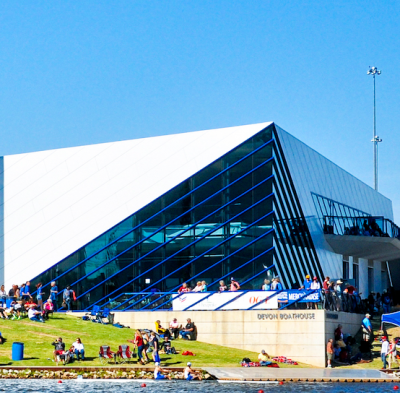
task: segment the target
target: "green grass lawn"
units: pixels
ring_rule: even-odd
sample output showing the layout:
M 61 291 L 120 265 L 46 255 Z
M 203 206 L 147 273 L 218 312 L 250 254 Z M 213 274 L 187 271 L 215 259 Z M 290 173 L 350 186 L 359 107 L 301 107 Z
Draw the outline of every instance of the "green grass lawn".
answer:
M 7 341 L 4 345 L 0 345 L 0 366 L 52 366 L 56 364 L 51 360 L 54 347 L 50 344 L 58 337 L 62 337 L 68 348 L 79 336 L 85 347 L 85 354 L 86 360 L 79 363 L 75 361 L 71 366 L 101 366 L 98 355 L 100 345 L 109 345 L 115 352 L 120 344 L 125 344 L 127 339 L 133 339 L 134 331 L 130 329 L 119 329 L 109 325 L 102 325 L 71 316 L 57 313 L 44 324 L 36 323 L 25 318 L 18 321 L 0 320 L 0 330 Z M 245 356 L 256 362 L 258 354 L 253 352 L 198 342 L 178 339 L 173 341 L 173 346 L 180 352 L 187 350 L 192 352 L 197 356 L 167 355 L 161 355 L 163 366 L 182 367 L 190 360 L 195 367 L 215 366 L 240 367 L 239 363 Z M 12 342 L 24 342 L 24 360 L 13 362 L 11 358 L 11 352 Z M 310 367 L 309 365 L 289 366 L 281 363 L 279 367 Z M 136 360 L 128 366 L 138 367 Z

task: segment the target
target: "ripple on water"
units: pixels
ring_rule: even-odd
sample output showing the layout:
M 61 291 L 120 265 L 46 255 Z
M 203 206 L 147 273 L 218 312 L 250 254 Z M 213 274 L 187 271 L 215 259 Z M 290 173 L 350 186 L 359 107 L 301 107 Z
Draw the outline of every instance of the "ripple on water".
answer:
M 56 393 L 60 392 L 65 393 L 96 393 L 100 391 L 107 391 L 107 393 L 143 392 L 146 393 L 183 393 L 187 392 L 194 393 L 234 393 L 253 392 L 257 393 L 260 389 L 266 392 L 294 392 L 298 393 L 307 392 L 318 392 L 325 393 L 329 392 L 342 393 L 351 393 L 364 392 L 368 393 L 385 392 L 393 391 L 394 383 L 286 383 L 282 385 L 267 383 L 238 383 L 220 384 L 214 381 L 200 382 L 175 381 L 154 383 L 155 382 L 148 382 L 146 388 L 141 387 L 142 381 L 130 381 L 125 383 L 117 382 L 105 382 L 101 381 L 89 382 L 78 382 L 71 380 L 64 381 L 60 383 L 56 380 L 2 380 L 1 385 L 0 392 L 15 393 L 22 393 L 26 392 L 39 393 L 47 392 Z

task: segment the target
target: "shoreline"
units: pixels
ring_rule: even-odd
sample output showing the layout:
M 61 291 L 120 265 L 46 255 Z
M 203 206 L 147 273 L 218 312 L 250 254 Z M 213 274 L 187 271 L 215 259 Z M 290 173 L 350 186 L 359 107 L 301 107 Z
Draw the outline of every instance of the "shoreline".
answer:
M 392 373 L 379 370 L 362 370 L 308 369 L 267 369 L 263 368 L 247 369 L 222 367 L 208 369 L 196 368 L 203 373 L 203 381 L 239 382 L 306 382 L 310 383 L 317 382 L 346 382 L 350 383 L 359 382 L 381 383 L 388 382 L 400 382 L 400 378 Z M 23 366 L 0 366 L 0 379 L 15 380 L 26 379 L 81 380 L 136 380 L 141 381 L 154 380 L 154 368 L 146 367 L 141 368 L 123 367 L 84 367 L 36 366 L 31 367 Z M 183 367 L 164 367 L 174 381 L 184 381 Z

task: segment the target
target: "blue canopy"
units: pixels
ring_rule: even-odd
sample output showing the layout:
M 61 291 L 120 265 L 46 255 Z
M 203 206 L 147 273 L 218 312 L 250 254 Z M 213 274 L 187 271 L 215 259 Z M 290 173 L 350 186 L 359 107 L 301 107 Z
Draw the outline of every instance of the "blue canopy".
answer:
M 396 312 L 388 314 L 383 314 L 382 317 L 382 324 L 385 323 L 390 323 L 395 325 L 400 326 L 400 311 L 399 311 L 397 312 Z

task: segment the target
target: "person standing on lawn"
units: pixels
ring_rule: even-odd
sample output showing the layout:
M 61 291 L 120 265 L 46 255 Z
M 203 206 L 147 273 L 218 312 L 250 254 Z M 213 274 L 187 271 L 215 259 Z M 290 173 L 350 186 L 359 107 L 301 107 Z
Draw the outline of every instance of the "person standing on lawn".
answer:
M 331 361 L 332 361 L 334 357 L 334 353 L 333 340 L 334 339 L 330 338 L 327 344 L 327 366 L 328 368 L 332 368 Z
M 387 365 L 387 360 L 386 358 L 389 352 L 389 343 L 386 336 L 383 336 L 382 339 L 381 355 L 381 359 L 383 363 L 383 369 L 386 369 Z

